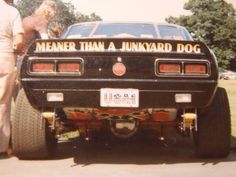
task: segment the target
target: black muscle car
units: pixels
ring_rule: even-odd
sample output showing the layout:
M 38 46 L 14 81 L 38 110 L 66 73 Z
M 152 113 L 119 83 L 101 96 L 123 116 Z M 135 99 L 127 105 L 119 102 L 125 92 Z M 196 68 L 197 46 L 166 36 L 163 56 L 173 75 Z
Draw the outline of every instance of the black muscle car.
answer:
M 196 147 L 196 155 L 203 157 L 226 157 L 230 149 L 230 113 L 227 95 L 225 89 L 218 87 L 218 74 L 217 61 L 211 50 L 202 42 L 194 41 L 188 32 L 184 27 L 171 24 L 143 23 L 134 23 L 91 22 L 87 23 L 81 23 L 70 26 L 61 39 L 39 40 L 33 42 L 23 60 L 20 73 L 20 80 L 22 87 L 16 100 L 14 115 L 12 119 L 12 145 L 14 154 L 21 158 L 44 158 L 49 156 L 55 149 L 57 142 L 65 135 L 75 134 L 85 141 L 92 141 L 93 134 L 104 130 L 117 138 L 126 139 L 136 135 L 140 131 L 148 129 L 153 131 L 157 137 L 163 139 L 168 135 L 166 129 L 174 129 L 185 136 L 193 137 Z

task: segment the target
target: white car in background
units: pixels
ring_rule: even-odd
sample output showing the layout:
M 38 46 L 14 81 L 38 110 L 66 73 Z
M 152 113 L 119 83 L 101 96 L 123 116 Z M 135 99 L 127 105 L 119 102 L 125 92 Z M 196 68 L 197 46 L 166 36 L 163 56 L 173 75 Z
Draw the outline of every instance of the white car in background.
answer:
M 230 71 L 227 71 L 220 73 L 219 78 L 225 80 L 235 80 L 236 78 L 236 72 Z

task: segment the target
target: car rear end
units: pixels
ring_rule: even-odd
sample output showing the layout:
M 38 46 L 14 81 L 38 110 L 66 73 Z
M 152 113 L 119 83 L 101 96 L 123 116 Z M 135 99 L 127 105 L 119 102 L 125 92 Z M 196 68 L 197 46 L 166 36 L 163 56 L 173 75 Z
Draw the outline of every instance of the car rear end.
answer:
M 201 42 L 193 41 L 185 29 L 175 25 L 132 24 L 126 23 L 100 23 L 88 23 L 72 25 L 63 39 L 36 40 L 29 49 L 23 60 L 21 68 L 21 82 L 23 90 L 20 95 L 27 100 L 27 104 L 32 106 L 31 111 L 39 116 L 35 121 L 41 118 L 46 121 L 52 135 L 58 140 L 63 139 L 63 135 L 79 136 L 86 140 L 90 140 L 93 134 L 103 130 L 107 130 L 116 137 L 123 139 L 128 139 L 144 129 L 154 131 L 156 136 L 163 140 L 169 130 L 176 130 L 185 136 L 190 136 L 192 131 L 199 133 L 198 129 L 202 129 L 204 123 L 216 125 L 202 120 L 209 120 L 204 117 L 211 107 L 219 102 L 220 97 L 224 97 L 223 102 L 228 102 L 224 93 L 218 87 L 218 75 L 216 58 L 209 48 Z M 25 108 L 20 100 L 18 104 L 25 113 Z M 219 130 L 219 136 L 229 129 L 227 124 L 226 130 Z M 19 116 L 23 123 L 26 116 Z M 203 138 L 195 138 L 198 144 Z M 47 143 L 48 141 L 41 140 L 38 144 Z M 221 116 L 215 120 L 221 120 Z M 219 142 L 215 141 L 214 146 Z
M 81 39 L 77 40 L 65 39 L 63 40 L 37 41 L 31 49 L 31 54 L 29 53 L 24 59 L 21 72 L 22 85 L 28 94 L 30 101 L 33 105 L 38 107 L 45 106 L 50 107 L 71 106 L 100 108 L 101 107 L 113 107 L 147 108 L 158 107 L 201 108 L 206 106 L 209 102 L 216 88 L 218 75 L 216 61 L 208 48 L 203 43 L 190 41 L 163 40 L 145 39 Z M 127 102 L 123 101 L 115 103 L 114 96 L 120 92 L 124 95 L 128 94 Z M 112 96 L 110 103 L 106 101 L 108 95 Z M 132 103 L 131 94 L 135 101 Z

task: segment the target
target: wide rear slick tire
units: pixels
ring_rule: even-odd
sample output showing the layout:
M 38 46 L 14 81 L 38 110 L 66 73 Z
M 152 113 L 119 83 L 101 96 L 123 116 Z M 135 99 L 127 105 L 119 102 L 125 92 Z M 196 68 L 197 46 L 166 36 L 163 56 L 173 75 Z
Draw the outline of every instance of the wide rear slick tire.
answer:
M 46 120 L 41 117 L 40 111 L 32 107 L 29 102 L 23 89 L 21 89 L 16 100 L 15 107 L 12 117 L 12 144 L 13 154 L 22 159 L 44 159 L 49 157 L 53 154 L 51 153 L 56 150 L 56 141 L 52 133 L 47 124 Z
M 222 158 L 227 157 L 230 151 L 231 126 L 230 119 L 230 111 L 228 97 L 225 89 L 218 87 L 216 93 L 212 102 L 205 110 L 200 113 L 198 120 L 198 130 L 195 134 L 195 138 L 196 150 L 197 156 L 205 158 Z

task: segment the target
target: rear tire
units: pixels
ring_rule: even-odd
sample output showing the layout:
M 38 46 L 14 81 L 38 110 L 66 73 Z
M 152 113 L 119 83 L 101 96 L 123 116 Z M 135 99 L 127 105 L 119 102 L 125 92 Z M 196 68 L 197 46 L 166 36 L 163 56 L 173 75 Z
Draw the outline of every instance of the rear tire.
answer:
M 13 111 L 12 124 L 12 144 L 13 154 L 14 154 L 21 159 L 42 159 L 50 157 L 52 154 L 52 152 L 56 150 L 56 140 L 54 137 L 54 135 L 49 128 L 46 120 L 41 118 L 40 111 L 32 107 L 29 102 L 23 89 L 21 89 L 16 100 L 15 106 L 15 110 Z
M 229 103 L 226 91 L 224 88 L 218 87 L 216 93 L 212 102 L 199 116 L 198 121 L 198 131 L 194 133 L 196 149 L 197 156 L 207 158 L 207 157 L 216 158 L 220 158 L 227 157 L 230 151 L 230 139 L 231 133 L 230 112 Z

